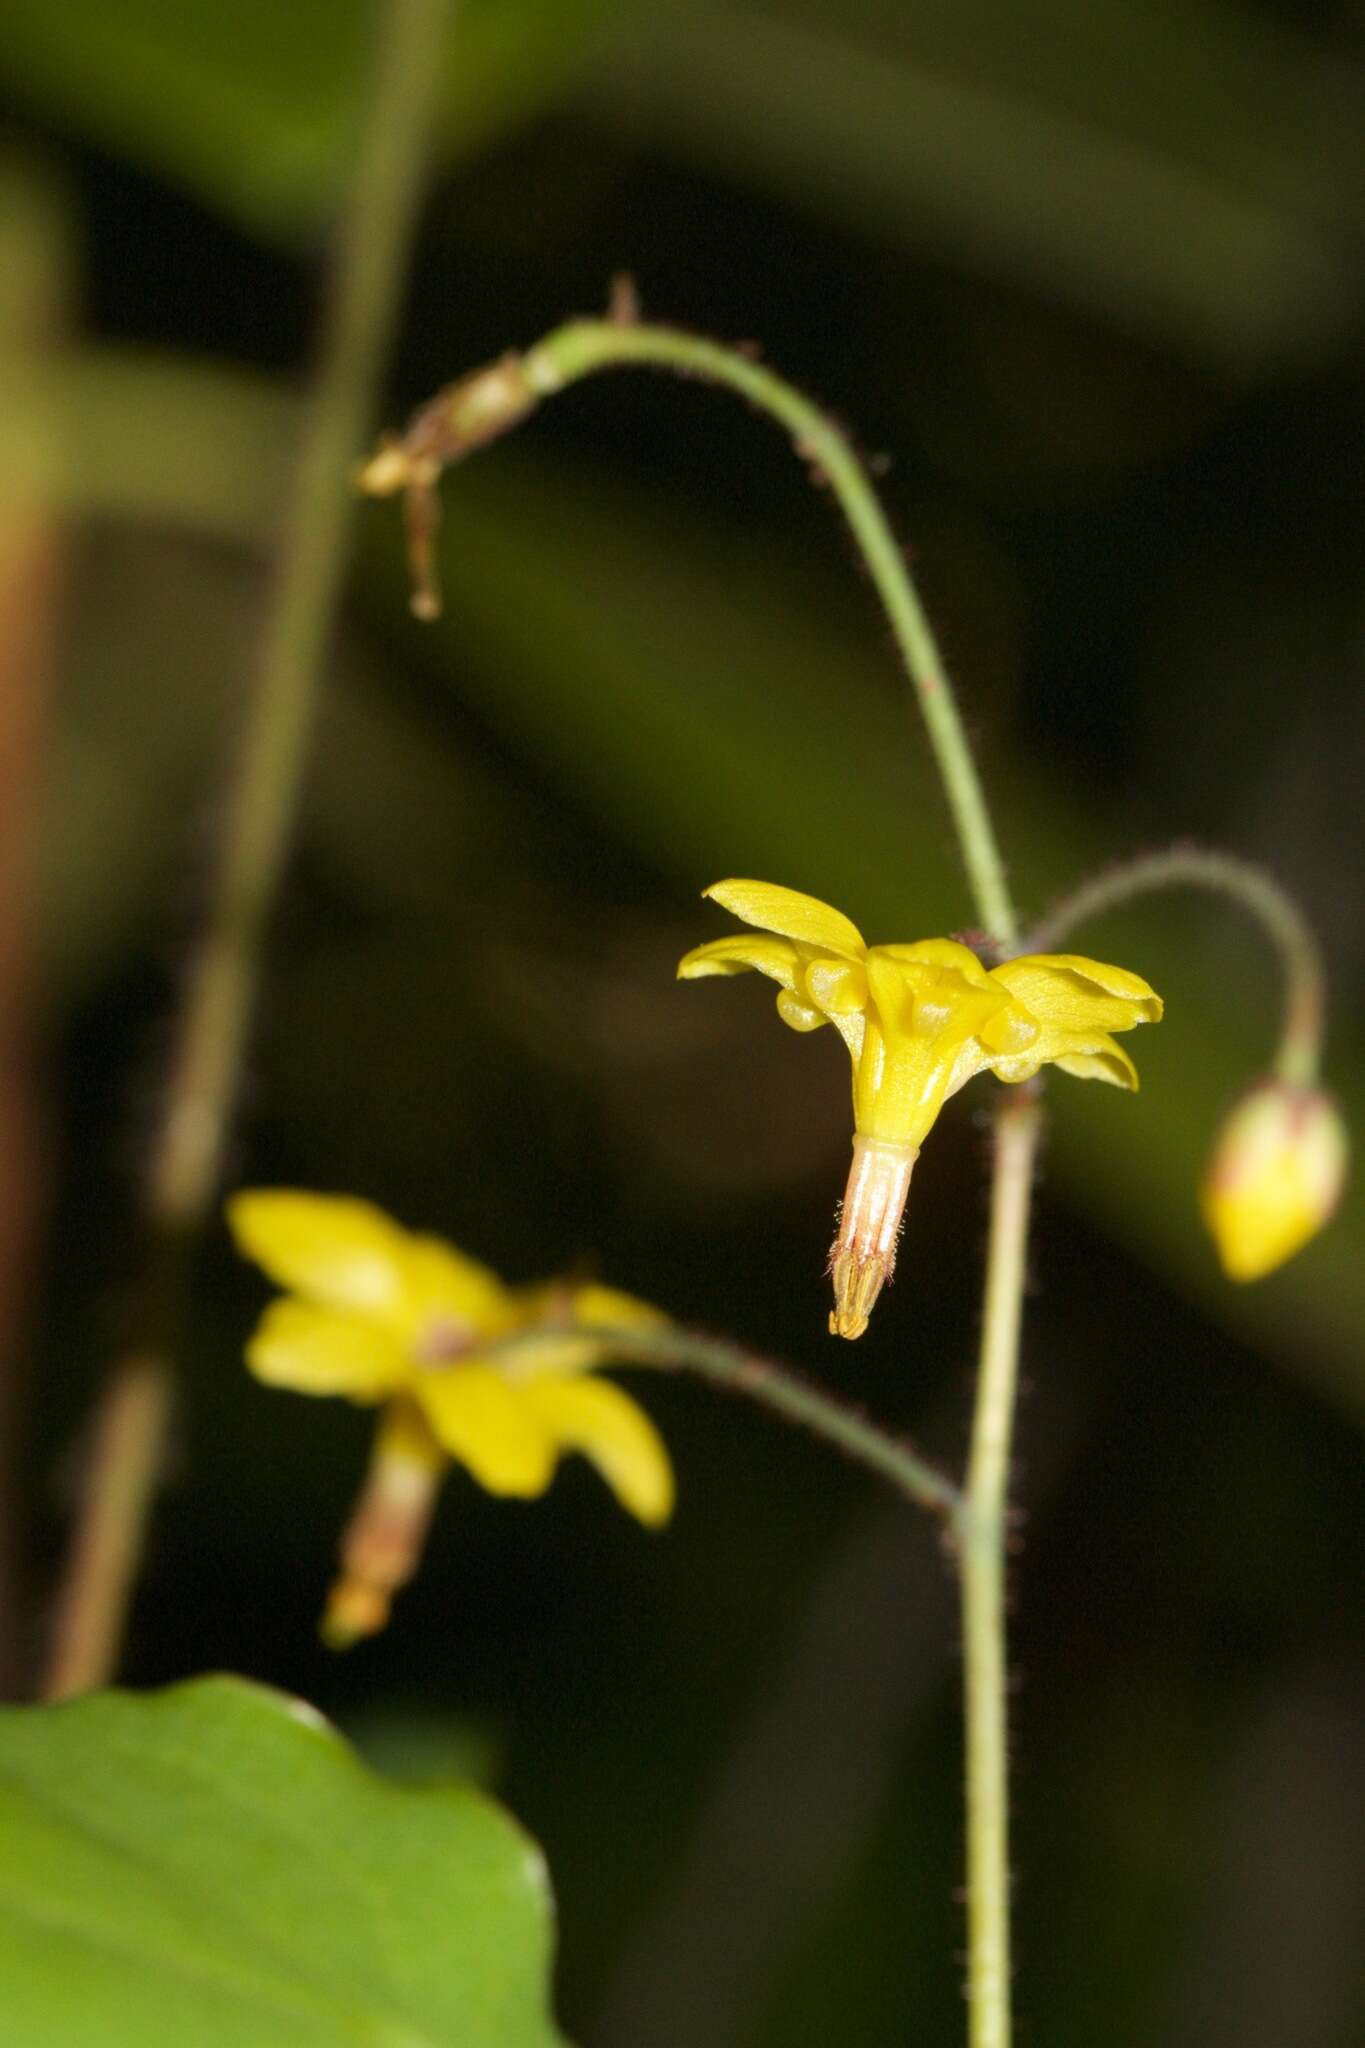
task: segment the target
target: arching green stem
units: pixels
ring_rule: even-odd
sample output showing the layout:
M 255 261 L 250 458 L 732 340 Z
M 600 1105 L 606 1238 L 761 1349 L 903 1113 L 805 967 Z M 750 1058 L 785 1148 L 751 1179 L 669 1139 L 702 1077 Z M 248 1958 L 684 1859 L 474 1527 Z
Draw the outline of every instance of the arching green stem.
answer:
M 653 1329 L 574 1328 L 574 1337 L 602 1346 L 606 1363 L 688 1371 L 763 1405 L 816 1435 L 891 1482 L 918 1505 L 951 1520 L 960 1508 L 960 1493 L 952 1482 L 905 1442 L 782 1367 L 732 1341 L 665 1324 Z M 505 1370 L 514 1371 L 517 1356 L 534 1357 L 538 1342 L 560 1348 L 564 1340 L 563 1326 L 540 1332 L 522 1332 L 490 1350 L 503 1356 Z
M 1278 955 L 1285 989 L 1283 1021 L 1273 1068 L 1278 1079 L 1296 1086 L 1311 1086 L 1318 1076 L 1325 1021 L 1325 972 L 1315 936 L 1296 900 L 1264 869 L 1234 855 L 1186 844 L 1178 845 L 1113 866 L 1062 899 L 1026 939 L 1027 950 L 1050 951 L 1082 925 L 1135 898 L 1171 888 L 1196 888 L 1230 899 L 1254 917 Z
M 591 374 L 624 366 L 650 366 L 727 386 L 785 428 L 797 452 L 826 482 L 844 514 L 885 610 L 923 717 L 949 803 L 979 917 L 991 937 L 1012 947 L 1018 927 L 1002 860 L 967 736 L 935 639 L 881 504 L 846 436 L 816 405 L 749 355 L 679 330 L 636 321 L 628 305 L 614 319 L 573 321 L 555 330 L 529 349 L 462 379 L 422 408 L 401 441 L 386 442 L 361 473 L 361 487 L 376 495 L 405 490 L 415 573 L 414 611 L 430 618 L 439 604 L 431 579 L 430 551 L 436 516 L 434 486 L 444 466 L 517 424 L 540 400 Z

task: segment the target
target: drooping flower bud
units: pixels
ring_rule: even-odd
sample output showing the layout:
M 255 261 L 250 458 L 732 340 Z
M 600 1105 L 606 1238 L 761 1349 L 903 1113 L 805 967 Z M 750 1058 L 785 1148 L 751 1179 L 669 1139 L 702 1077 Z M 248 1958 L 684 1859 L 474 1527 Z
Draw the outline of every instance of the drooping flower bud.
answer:
M 1349 1148 L 1345 1127 L 1330 1097 L 1318 1089 L 1270 1079 L 1248 1090 L 1223 1121 L 1201 1190 L 1202 1211 L 1228 1277 L 1245 1282 L 1262 1277 L 1289 1259 L 1331 1219 L 1344 1186 Z

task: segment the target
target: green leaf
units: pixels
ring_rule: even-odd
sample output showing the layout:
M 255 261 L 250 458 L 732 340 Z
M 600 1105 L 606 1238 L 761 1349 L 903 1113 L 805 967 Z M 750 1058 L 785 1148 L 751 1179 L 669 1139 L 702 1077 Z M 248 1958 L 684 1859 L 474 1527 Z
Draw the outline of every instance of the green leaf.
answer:
M 212 2048 L 306 2048 L 352 2043 L 381 2048 L 552 2048 L 561 2041 L 545 2009 L 552 1911 L 540 1852 L 486 1796 L 459 1785 L 412 1792 L 371 1775 L 333 1730 L 303 1703 L 232 1678 L 213 1677 L 150 1695 L 107 1692 L 61 1706 L 0 1711 L 0 1836 L 4 1843 L 0 1954 L 5 2040 L 14 2048 L 140 2048 L 154 2040 Z

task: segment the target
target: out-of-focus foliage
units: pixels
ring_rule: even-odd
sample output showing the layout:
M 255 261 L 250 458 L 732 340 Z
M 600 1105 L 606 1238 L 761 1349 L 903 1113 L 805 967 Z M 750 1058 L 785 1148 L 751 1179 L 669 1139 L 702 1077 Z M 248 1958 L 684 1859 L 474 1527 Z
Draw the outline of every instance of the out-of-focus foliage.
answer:
M 22 103 L 173 180 L 251 230 L 291 240 L 315 233 L 342 194 L 353 153 L 360 100 L 373 48 L 375 11 L 361 0 L 298 0 L 283 9 L 270 0 L 117 0 L 66 0 L 56 9 L 37 0 L 11 0 L 0 23 L 0 70 Z M 464 157 L 542 104 L 584 58 L 586 44 L 625 9 L 626 0 L 463 0 L 447 60 L 440 133 L 449 154 Z
M 1357 305 L 1357 248 L 1365 207 L 1358 173 L 1362 72 L 1243 7 L 1175 0 L 1089 5 L 1086 0 L 1040 0 L 1023 10 L 1002 0 L 924 0 L 852 10 L 808 0 L 778 6 L 693 8 L 631 35 L 602 79 L 593 103 L 609 125 L 621 122 L 708 169 L 846 222 L 1120 320 L 1136 332 L 1247 364 L 1315 351 L 1345 334 Z
M 1365 208 L 1357 174 L 1361 71 L 1273 22 L 1210 0 L 1087 7 L 1084 0 L 1040 0 L 1024 14 L 998 0 L 848 10 L 808 0 L 763 9 L 735 4 L 680 8 L 663 0 L 465 0 L 448 51 L 441 132 L 447 155 L 464 160 L 587 72 L 586 95 L 607 129 L 648 135 L 653 146 L 844 223 L 856 219 L 950 259 L 1113 315 L 1139 331 L 1249 365 L 1339 342 L 1354 315 L 1356 250 Z M 218 0 L 12 1 L 0 26 L 0 69 L 24 102 L 177 181 L 252 230 L 292 239 L 315 228 L 342 188 L 373 31 L 363 0 L 301 0 L 283 12 L 265 0 L 225 8 Z
M 159 2036 L 226 2048 L 273 2042 L 332 2044 L 345 2039 L 460 2042 L 470 2048 L 551 2048 L 559 2039 L 545 2012 L 551 1911 L 540 1853 L 484 1795 L 455 1784 L 408 1792 L 371 1775 L 308 1707 L 236 1680 L 210 1678 L 146 1698 L 108 1692 L 63 1707 L 0 1712 L 0 1799 L 10 1879 L 0 1946 L 6 1982 L 6 2029 L 14 2042 L 135 2048 Z

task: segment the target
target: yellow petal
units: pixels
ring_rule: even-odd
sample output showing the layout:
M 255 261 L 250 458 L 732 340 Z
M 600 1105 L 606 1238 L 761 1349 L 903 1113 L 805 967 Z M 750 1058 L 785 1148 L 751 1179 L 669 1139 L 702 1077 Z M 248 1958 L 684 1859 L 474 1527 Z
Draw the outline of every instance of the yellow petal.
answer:
M 818 899 L 781 886 L 749 879 L 729 879 L 711 886 L 703 893 L 746 923 L 783 936 L 857 958 L 865 951 L 865 944 L 856 926 L 839 911 Z
M 794 987 L 801 957 L 791 941 L 765 935 L 737 935 L 706 943 L 692 950 L 678 963 L 677 977 L 683 979 L 736 974 L 756 969 L 789 990 Z
M 866 972 L 861 964 L 821 955 L 803 960 L 795 990 L 781 989 L 776 1004 L 780 1019 L 797 1032 L 808 1033 L 832 1022 L 856 1064 L 862 1049 L 868 993 Z
M 929 939 L 915 942 L 880 945 L 871 950 L 877 954 L 912 969 L 933 968 L 947 970 L 957 975 L 973 988 L 989 988 L 991 984 L 988 973 L 972 950 L 960 942 L 947 939 Z
M 1030 1079 L 1046 1064 L 1054 1064 L 1075 1078 L 1102 1080 L 1136 1092 L 1139 1085 L 1137 1070 L 1130 1056 L 1108 1033 L 1097 1031 L 1067 1031 L 1056 1028 L 1045 1028 L 1031 1047 L 1019 1054 L 986 1054 L 982 1061 L 1001 1081 L 1012 1084 Z
M 466 1466 L 478 1482 L 489 1491 L 501 1496 L 534 1497 L 547 1490 L 556 1462 L 555 1440 L 528 1400 L 526 1384 L 512 1385 L 487 1364 L 461 1364 L 422 1373 L 410 1386 L 441 1446 Z
M 491 1270 L 435 1236 L 405 1236 L 399 1260 L 401 1293 L 398 1312 L 404 1332 L 416 1349 L 439 1356 L 441 1346 L 452 1349 L 467 1341 L 500 1336 L 515 1327 L 519 1319 L 512 1294 Z
M 404 1386 L 409 1368 L 402 1347 L 383 1323 L 354 1313 L 326 1308 L 291 1298 L 282 1298 L 267 1308 L 246 1348 L 246 1362 L 253 1375 L 265 1383 L 315 1395 L 343 1395 L 361 1404 L 380 1400 Z
M 1010 998 L 981 972 L 980 983 L 966 975 L 953 954 L 967 950 L 946 942 L 929 942 L 929 949 L 949 948 L 946 956 L 922 958 L 920 947 L 875 947 L 868 953 L 867 972 L 874 1007 L 868 1012 L 867 1035 L 854 1074 L 855 1127 L 862 1136 L 919 1148 L 949 1095 L 986 1061 L 974 1034 L 987 1018 L 1007 1005 Z
M 868 1000 L 868 983 L 865 969 L 860 963 L 817 957 L 804 965 L 800 980 L 813 1003 L 830 1018 L 837 1019 L 865 1010 Z
M 1009 1056 L 1027 1052 L 1037 1044 L 1041 1034 L 1041 1025 L 1020 1003 L 1012 1001 L 982 1023 L 977 1034 L 982 1048 L 992 1056 Z
M 1089 1050 L 1056 1056 L 1053 1062 L 1064 1072 L 1076 1078 L 1101 1080 L 1136 1092 L 1140 1084 L 1135 1065 L 1124 1049 L 1111 1039 L 1107 1045 Z
M 1164 1004 L 1143 978 L 1115 966 L 1072 955 L 1024 955 L 993 970 L 991 978 L 1004 986 L 1040 1023 L 1070 1029 L 1126 1030 L 1144 1022 L 1160 1021 Z
M 226 1205 L 227 1220 L 239 1249 L 279 1284 L 324 1307 L 384 1313 L 398 1306 L 404 1289 L 403 1259 L 408 1235 L 376 1207 L 362 1200 L 285 1190 L 245 1190 L 231 1197 Z
M 778 1014 L 787 1025 L 800 1032 L 814 1031 L 832 1020 L 855 1056 L 861 1039 L 860 1005 L 866 998 L 860 970 L 855 964 L 821 955 L 812 961 L 808 949 L 783 938 L 754 934 L 712 941 L 692 950 L 678 963 L 677 978 L 685 979 L 759 971 L 780 984 L 777 1000 Z M 824 995 L 831 997 L 829 1008 L 820 1006 Z M 827 979 L 821 980 L 821 970 L 828 970 Z M 807 990 L 815 999 L 806 1000 Z
M 618 1387 L 607 1380 L 579 1376 L 539 1378 L 527 1382 L 523 1393 L 546 1429 L 562 1449 L 581 1452 L 594 1463 L 623 1506 L 649 1527 L 666 1523 L 672 1511 L 675 1489 L 670 1459 L 659 1433 L 640 1407 Z
M 819 942 L 807 936 L 795 940 L 764 933 L 712 941 L 690 951 L 678 965 L 678 978 L 696 978 L 758 970 L 779 983 L 778 1015 L 791 1029 L 809 1033 L 832 1021 L 856 1063 L 862 1047 L 866 982 L 858 960 L 832 953 L 826 942 L 831 934 L 842 941 L 851 935 L 861 948 L 855 929 L 837 913 L 811 899 L 759 884 L 720 884 L 717 891 L 738 887 L 766 890 L 769 897 L 778 897 L 788 908 L 767 906 L 774 915 L 792 921 L 789 904 L 801 904 L 819 916 L 796 919 L 805 933 L 817 928 L 821 934 Z
M 796 1032 L 809 1033 L 829 1023 L 831 1019 L 820 1010 L 802 1001 L 792 991 L 781 989 L 776 1000 L 777 1011 L 781 1020 Z

